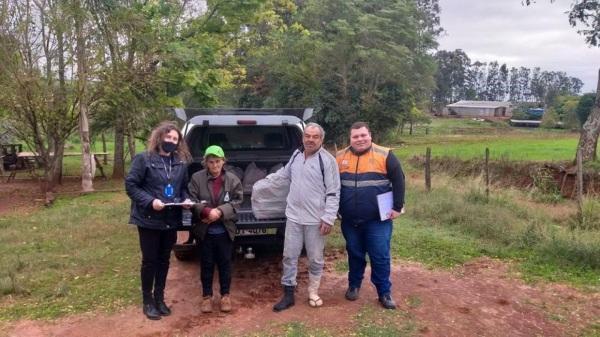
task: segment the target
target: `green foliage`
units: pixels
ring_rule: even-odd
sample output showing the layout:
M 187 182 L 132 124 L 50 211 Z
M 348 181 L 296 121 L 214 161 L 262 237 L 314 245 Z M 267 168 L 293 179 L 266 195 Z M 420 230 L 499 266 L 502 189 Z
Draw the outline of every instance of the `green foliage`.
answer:
M 541 167 L 536 167 L 534 172 L 531 172 L 530 175 L 533 179 L 533 185 L 530 191 L 530 195 L 534 200 L 542 202 L 549 202 L 554 203 L 558 202 L 562 200 L 562 196 L 559 188 L 555 182 L 552 172 L 549 168 Z
M 578 119 L 577 113 L 576 111 L 580 100 L 580 96 L 557 96 L 553 101 L 552 105 L 548 108 L 543 117 L 542 122 L 542 126 L 549 127 L 556 127 L 560 121 L 562 127 L 570 129 L 578 129 L 580 125 Z
M 590 230 L 600 230 L 600 200 L 595 198 L 587 197 L 582 201 L 581 212 L 574 217 L 571 222 L 571 227 L 575 229 Z
M 579 123 L 581 126 L 586 122 L 588 117 L 594 106 L 596 95 L 595 93 L 587 93 L 582 95 L 577 105 L 576 109 L 576 113 Z
M 434 91 L 433 102 L 436 106 L 438 110 L 442 108 L 446 105 L 457 101 L 466 98 L 467 79 L 466 77 L 468 69 L 471 65 L 471 61 L 467 54 L 460 49 L 453 51 L 440 50 L 435 55 L 437 65 L 436 80 L 436 90 Z
M 336 0 L 327 2 L 317 1 L 306 1 L 297 6 L 291 6 L 286 2 L 274 4 L 272 15 L 263 17 L 264 22 L 273 23 L 270 30 L 263 25 L 258 25 L 253 32 L 255 39 L 248 48 L 248 63 L 254 65 L 247 75 L 247 85 L 240 97 L 240 104 L 248 106 L 314 106 L 318 108 L 316 119 L 325 126 L 334 139 L 345 139 L 350 124 L 358 120 L 368 120 L 375 134 L 381 135 L 403 121 L 412 118 L 410 114 L 414 107 L 419 105 L 433 85 L 433 62 L 427 51 L 435 45 L 432 36 L 436 30 L 426 31 L 425 24 L 436 25 L 429 20 L 414 20 L 425 8 L 417 7 L 413 2 L 396 0 L 376 1 L 358 0 L 350 2 Z

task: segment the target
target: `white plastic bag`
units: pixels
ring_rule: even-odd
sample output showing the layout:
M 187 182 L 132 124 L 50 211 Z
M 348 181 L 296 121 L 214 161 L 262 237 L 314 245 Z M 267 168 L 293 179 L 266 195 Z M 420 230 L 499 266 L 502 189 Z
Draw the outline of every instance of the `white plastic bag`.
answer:
M 246 167 L 244 172 L 243 183 L 243 189 L 244 193 L 250 193 L 254 184 L 258 181 L 262 179 L 267 175 L 265 169 L 260 168 L 253 162 Z
M 251 196 L 252 210 L 257 219 L 268 219 L 285 218 L 285 210 L 287 205 L 286 201 L 290 185 L 290 180 L 282 177 L 276 174 L 270 174 L 265 178 L 256 182 L 253 187 Z

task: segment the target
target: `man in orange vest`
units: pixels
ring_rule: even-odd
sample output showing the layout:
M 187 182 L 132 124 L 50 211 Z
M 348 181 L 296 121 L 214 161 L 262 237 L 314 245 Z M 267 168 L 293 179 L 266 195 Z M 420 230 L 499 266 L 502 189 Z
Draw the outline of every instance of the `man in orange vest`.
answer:
M 341 228 L 345 239 L 349 265 L 349 272 L 348 277 L 349 285 L 345 294 L 346 300 L 355 301 L 358 297 L 366 265 L 366 256 L 368 253 L 371 266 L 371 281 L 376 287 L 380 304 L 387 309 L 395 309 L 396 305 L 391 296 L 391 288 L 390 275 L 391 265 L 390 246 L 393 220 L 403 212 L 405 187 L 404 182 L 404 175 L 399 161 L 389 149 L 372 143 L 371 134 L 367 123 L 357 122 L 351 126 L 350 135 L 350 146 L 338 152 L 336 158 L 340 173 L 341 184 L 339 212 L 342 218 Z M 392 191 L 393 203 L 391 211 L 386 214 L 386 219 L 382 221 L 379 211 L 377 195 Z

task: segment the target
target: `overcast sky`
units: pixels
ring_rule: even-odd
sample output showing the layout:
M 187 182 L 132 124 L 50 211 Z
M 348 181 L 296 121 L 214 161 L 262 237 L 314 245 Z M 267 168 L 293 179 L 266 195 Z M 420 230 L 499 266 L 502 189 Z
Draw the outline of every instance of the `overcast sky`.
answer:
M 505 63 L 510 67 L 524 66 L 531 68 L 538 66 L 543 70 L 554 71 L 565 71 L 568 75 L 580 78 L 585 83 L 582 92 L 595 92 L 600 64 L 600 47 L 588 47 L 583 37 L 577 33 L 577 28 L 570 27 L 566 11 L 570 9 L 571 0 L 556 0 L 551 5 L 550 0 L 540 0 L 528 7 L 522 5 L 520 0 L 439 0 L 441 8 L 441 25 L 445 30 L 439 41 L 439 50 L 463 49 L 473 62 L 477 60 L 484 62 L 497 60 L 500 64 Z

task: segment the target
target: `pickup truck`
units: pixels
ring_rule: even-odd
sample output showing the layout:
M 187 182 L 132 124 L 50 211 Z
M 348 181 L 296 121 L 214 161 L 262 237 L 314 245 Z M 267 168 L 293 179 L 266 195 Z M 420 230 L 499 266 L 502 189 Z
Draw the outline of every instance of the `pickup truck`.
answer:
M 239 173 L 252 163 L 268 172 L 279 165 L 287 163 L 294 151 L 302 145 L 302 137 L 305 121 L 312 116 L 313 109 L 205 109 L 183 108 L 174 110 L 175 115 L 184 122 L 182 133 L 192 155 L 193 160 L 189 167 L 190 176 L 202 168 L 201 163 L 205 148 L 211 145 L 220 145 L 226 154 L 226 167 L 235 167 Z M 251 201 L 251 190 L 245 188 L 243 203 L 238 211 L 237 231 L 234 243 L 236 250 L 243 252 L 254 246 L 264 245 L 273 246 L 282 246 L 285 229 L 285 218 L 257 220 L 252 212 Z M 175 245 L 174 250 L 177 259 L 184 260 L 191 258 L 195 254 L 197 243 L 190 233 L 189 241 Z M 187 212 L 184 216 L 182 225 L 179 230 L 189 230 L 192 225 L 191 213 Z

